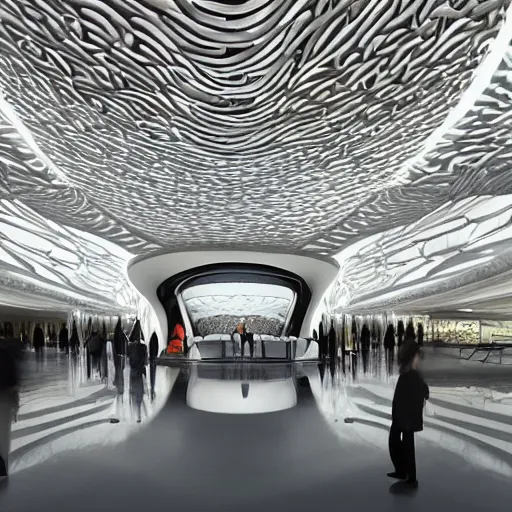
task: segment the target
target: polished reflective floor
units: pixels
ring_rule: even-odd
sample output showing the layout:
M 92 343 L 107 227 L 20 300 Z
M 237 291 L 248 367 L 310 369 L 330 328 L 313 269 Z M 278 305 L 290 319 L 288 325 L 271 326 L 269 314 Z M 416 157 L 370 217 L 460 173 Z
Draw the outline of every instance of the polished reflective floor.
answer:
M 431 401 L 425 412 L 425 431 L 417 435 L 417 459 L 420 487 L 415 493 L 401 493 L 384 475 L 391 469 L 386 447 L 395 374 L 390 374 L 383 354 L 370 354 L 368 360 L 347 365 L 345 375 L 338 366 L 331 368 L 316 364 L 238 365 L 204 364 L 181 369 L 158 367 L 154 400 L 146 393 L 142 423 L 135 423 L 126 395 L 120 398 L 112 387 L 97 380 L 80 385 L 66 358 L 49 352 L 42 366 L 27 358 L 18 423 L 14 424 L 10 479 L 0 490 L 1 512 L 61 510 L 140 510 L 142 506 L 154 510 L 233 510 L 311 510 L 321 507 L 349 507 L 353 510 L 451 510 L 460 506 L 467 510 L 510 510 L 512 463 L 512 366 L 462 361 L 456 351 L 427 349 L 423 365 L 425 376 L 431 387 Z

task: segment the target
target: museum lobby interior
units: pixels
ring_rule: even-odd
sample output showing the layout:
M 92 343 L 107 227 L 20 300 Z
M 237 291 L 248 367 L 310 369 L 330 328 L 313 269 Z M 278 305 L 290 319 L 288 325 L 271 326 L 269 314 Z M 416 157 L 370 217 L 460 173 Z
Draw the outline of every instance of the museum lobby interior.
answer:
M 310 510 L 321 507 L 387 511 L 510 510 L 512 501 L 512 6 L 511 0 L 1 0 L 0 5 L 0 511 L 7 512 L 147 510 Z M 411 415 L 417 404 L 421 425 L 412 427 L 397 410 Z M 410 390 L 420 381 L 421 397 Z

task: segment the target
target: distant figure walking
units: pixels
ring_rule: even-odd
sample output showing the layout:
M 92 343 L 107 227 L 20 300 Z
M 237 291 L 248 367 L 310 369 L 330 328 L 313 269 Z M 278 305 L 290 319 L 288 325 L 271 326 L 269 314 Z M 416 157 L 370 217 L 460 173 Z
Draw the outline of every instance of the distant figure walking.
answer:
M 405 481 L 406 485 L 416 489 L 418 485 L 416 472 L 415 445 L 414 434 L 423 430 L 423 409 L 426 401 L 429 397 L 429 389 L 418 370 L 420 358 L 420 348 L 416 342 L 407 342 L 402 346 L 399 354 L 400 374 L 395 390 L 392 407 L 392 423 L 389 436 L 389 452 L 395 471 L 388 473 L 389 477 Z

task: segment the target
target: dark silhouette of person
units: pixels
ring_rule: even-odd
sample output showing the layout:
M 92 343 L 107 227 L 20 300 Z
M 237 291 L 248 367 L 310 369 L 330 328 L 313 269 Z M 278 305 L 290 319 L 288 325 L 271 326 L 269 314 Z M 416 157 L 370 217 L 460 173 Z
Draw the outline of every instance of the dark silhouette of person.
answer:
M 102 380 L 106 382 L 108 375 L 108 365 L 107 346 L 108 336 L 106 324 L 104 321 L 102 324 L 102 328 L 100 336 L 101 344 L 101 352 L 99 366 L 100 376 Z
M 369 354 L 371 346 L 371 332 L 366 323 L 362 326 L 361 333 L 360 341 L 361 347 L 361 351 L 363 363 L 363 369 L 364 373 L 367 373 L 368 367 Z
M 378 345 L 377 341 L 378 337 L 378 331 L 377 326 L 375 321 L 372 322 L 371 333 L 371 345 L 372 349 L 376 349 Z
M 420 347 L 423 346 L 424 340 L 424 328 L 422 323 L 418 323 L 417 330 L 417 342 Z
M 416 335 L 413 323 L 411 319 L 407 324 L 405 331 L 404 338 L 404 342 L 411 342 L 416 341 Z
M 69 333 L 66 324 L 64 324 L 59 333 L 59 349 L 67 354 L 69 354 Z
M 346 319 L 344 317 L 343 319 L 343 327 L 341 333 L 341 360 L 342 370 L 343 374 L 345 374 L 346 368 L 346 332 L 345 323 Z
M 114 331 L 113 347 L 115 372 L 114 383 L 117 390 L 118 396 L 122 397 L 124 393 L 124 376 L 125 360 L 127 344 L 127 339 L 122 327 L 121 319 L 119 318 Z
M 148 363 L 148 353 L 146 345 L 142 343 L 140 338 L 135 341 L 129 343 L 128 348 L 128 356 L 130 367 L 130 393 L 132 408 L 136 413 L 137 422 L 141 423 L 141 414 L 144 392 L 144 379 L 146 376 L 146 367 Z
M 19 404 L 19 376 L 15 356 L 5 343 L 1 341 L 0 346 L 0 478 L 8 477 L 8 469 L 11 435 L 11 430 L 12 422 L 16 417 Z
M 75 356 L 79 353 L 79 349 L 80 341 L 76 324 L 76 322 L 73 322 L 72 334 L 71 335 L 69 342 L 69 348 L 72 355 Z
M 329 367 L 330 373 L 332 378 L 334 378 L 336 370 L 337 357 L 337 337 L 335 328 L 332 322 L 328 333 L 327 340 L 328 341 L 327 348 L 329 359 Z
M 99 333 L 95 328 L 87 340 L 86 339 L 85 345 L 86 351 L 88 355 L 87 360 L 88 365 L 87 368 L 88 377 L 90 380 L 92 371 L 93 370 L 100 372 L 101 354 L 102 356 L 103 344 Z
M 336 331 L 334 325 L 334 323 L 332 323 L 329 331 L 328 338 L 328 354 L 331 361 L 335 361 L 337 353 L 337 338 Z
M 415 446 L 414 434 L 423 430 L 423 410 L 425 402 L 429 397 L 429 389 L 418 370 L 420 358 L 420 348 L 416 342 L 405 342 L 401 348 L 399 354 L 400 375 L 395 390 L 392 406 L 392 422 L 389 437 L 389 449 L 391 460 L 394 466 L 394 472 L 388 473 L 389 477 L 405 481 L 406 485 L 416 488 L 418 485 L 416 471 Z
M 42 357 L 45 340 L 44 330 L 40 326 L 40 324 L 36 324 L 33 335 L 33 344 L 36 354 L 36 361 L 40 361 Z
M 397 326 L 397 346 L 400 348 L 403 342 L 404 337 L 405 333 L 405 329 L 404 324 L 402 320 L 399 320 Z
M 322 320 L 319 325 L 319 332 L 318 336 L 319 336 L 318 342 L 319 346 L 319 357 L 322 361 L 327 357 L 328 337 L 328 332 L 327 327 Z
M 149 356 L 150 376 L 150 380 L 151 400 L 154 400 L 155 396 L 156 368 L 157 364 L 156 359 L 158 358 L 158 354 L 159 346 L 157 334 L 154 331 L 150 338 L 149 345 Z
M 254 356 L 254 334 L 251 332 L 247 332 L 246 330 L 246 341 L 249 345 L 250 357 L 253 358 Z M 244 357 L 244 346 L 242 349 L 242 357 Z
M 393 369 L 394 359 L 394 351 L 396 343 L 395 340 L 395 332 L 393 324 L 389 324 L 386 331 L 384 338 L 384 342 L 385 354 L 387 366 L 388 373 L 392 373 Z

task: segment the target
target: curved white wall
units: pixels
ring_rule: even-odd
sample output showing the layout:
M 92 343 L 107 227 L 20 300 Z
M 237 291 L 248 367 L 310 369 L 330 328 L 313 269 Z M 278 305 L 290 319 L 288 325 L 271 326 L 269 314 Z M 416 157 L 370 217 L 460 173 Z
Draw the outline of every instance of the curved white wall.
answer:
M 194 250 L 196 251 L 158 253 L 133 259 L 128 265 L 128 276 L 132 283 L 149 302 L 153 308 L 160 324 L 159 340 L 165 343 L 168 333 L 166 313 L 157 296 L 157 287 L 170 277 L 185 271 L 202 266 L 224 263 L 239 263 L 271 266 L 280 269 L 293 273 L 303 278 L 311 290 L 312 295 L 310 304 L 305 316 L 300 335 L 304 337 L 310 337 L 312 328 L 312 318 L 326 290 L 336 277 L 339 269 L 338 263 L 334 259 L 317 257 L 310 255 L 304 255 L 270 252 L 211 250 Z

